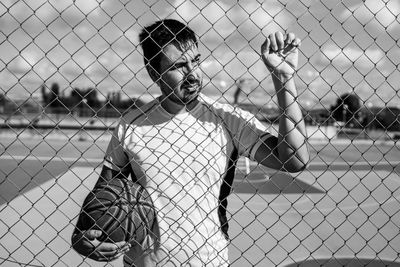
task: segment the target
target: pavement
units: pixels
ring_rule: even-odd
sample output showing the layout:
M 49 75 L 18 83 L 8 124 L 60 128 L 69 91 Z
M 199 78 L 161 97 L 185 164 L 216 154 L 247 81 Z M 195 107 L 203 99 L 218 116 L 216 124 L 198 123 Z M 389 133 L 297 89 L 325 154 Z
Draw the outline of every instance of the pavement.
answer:
M 301 173 L 290 174 L 274 171 L 244 159 L 240 160 L 232 194 L 229 198 L 230 234 L 231 240 L 229 254 L 232 266 L 285 266 L 297 262 L 310 260 L 307 266 L 315 266 L 316 260 L 324 261 L 327 266 L 340 266 L 340 259 L 355 259 L 353 267 L 365 260 L 399 261 L 400 241 L 400 189 L 399 168 L 400 148 L 399 143 L 356 140 L 332 140 L 328 142 L 319 140 L 310 142 L 311 158 L 310 166 Z M 70 238 L 82 201 L 97 179 L 108 138 L 99 139 L 97 134 L 86 133 L 86 139 L 53 138 L 57 133 L 38 135 L 28 132 L 23 135 L 12 136 L 2 135 L 0 150 L 0 266 L 121 266 L 121 261 L 105 264 L 82 258 L 70 248 Z M 379 266 L 376 261 L 370 266 Z M 328 263 L 325 259 L 335 259 Z M 399 266 L 393 262 L 391 266 Z

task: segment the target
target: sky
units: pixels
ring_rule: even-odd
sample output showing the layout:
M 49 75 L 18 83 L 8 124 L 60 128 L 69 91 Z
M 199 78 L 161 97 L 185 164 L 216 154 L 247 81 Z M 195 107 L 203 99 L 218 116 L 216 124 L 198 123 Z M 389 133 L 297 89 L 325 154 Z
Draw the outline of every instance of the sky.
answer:
M 344 93 L 356 93 L 366 106 L 400 106 L 400 73 L 398 69 L 400 61 L 400 1 L 396 0 L 301 0 L 232 1 L 228 0 L 211 1 L 207 0 L 170 0 L 166 1 L 148 0 L 47 0 L 2 0 L 0 4 L 0 92 L 15 99 L 40 98 L 40 87 L 44 84 L 49 87 L 56 81 L 67 96 L 72 88 L 96 88 L 102 101 L 111 92 L 121 92 L 124 97 L 136 97 L 148 102 L 159 94 L 159 89 L 152 83 L 144 67 L 138 34 L 142 28 L 159 19 L 174 18 L 186 23 L 195 31 L 200 41 L 201 67 L 204 73 L 204 93 L 222 102 L 232 102 L 236 85 L 240 79 L 244 79 L 242 102 L 266 106 L 275 106 L 275 93 L 270 76 L 260 57 L 260 46 L 269 34 L 278 31 L 295 33 L 302 41 L 299 57 L 299 67 L 295 78 L 301 105 L 306 109 L 328 108 L 335 103 L 338 96 Z

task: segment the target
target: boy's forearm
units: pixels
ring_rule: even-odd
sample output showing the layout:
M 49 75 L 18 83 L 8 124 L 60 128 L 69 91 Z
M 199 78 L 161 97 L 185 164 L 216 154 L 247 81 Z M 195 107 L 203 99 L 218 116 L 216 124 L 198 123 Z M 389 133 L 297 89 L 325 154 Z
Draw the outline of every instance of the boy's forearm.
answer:
M 296 89 L 293 75 L 289 75 L 272 73 L 273 81 L 277 94 L 277 98 L 280 112 L 278 142 L 278 151 L 280 160 L 286 163 L 285 165 L 287 169 L 303 169 L 309 159 L 308 150 L 306 142 L 307 135 L 303 117 L 301 110 L 298 104 L 297 91 Z

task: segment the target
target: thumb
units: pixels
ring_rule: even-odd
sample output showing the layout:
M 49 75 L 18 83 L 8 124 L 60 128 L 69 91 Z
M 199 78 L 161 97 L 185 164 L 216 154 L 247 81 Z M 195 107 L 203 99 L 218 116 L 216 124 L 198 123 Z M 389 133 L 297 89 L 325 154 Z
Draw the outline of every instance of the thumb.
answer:
M 102 235 L 102 231 L 98 230 L 87 230 L 84 235 L 87 239 L 92 240 L 93 240 L 100 237 Z
M 270 43 L 271 43 L 269 39 L 268 37 L 262 45 L 261 48 L 261 55 L 266 58 L 270 52 Z

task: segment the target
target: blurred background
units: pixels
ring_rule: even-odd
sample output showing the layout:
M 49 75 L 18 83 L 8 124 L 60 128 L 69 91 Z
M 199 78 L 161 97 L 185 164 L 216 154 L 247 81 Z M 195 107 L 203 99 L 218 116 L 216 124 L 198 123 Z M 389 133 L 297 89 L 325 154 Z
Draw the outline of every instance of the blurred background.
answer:
M 2 128 L 8 128 L 3 124 L 17 117 L 25 123 L 38 123 L 44 117 L 54 121 L 53 115 L 70 115 L 82 117 L 117 117 L 128 108 L 135 108 L 155 98 L 159 93 L 158 88 L 150 80 L 144 67 L 138 36 L 142 27 L 160 18 L 175 18 L 187 23 L 198 35 L 202 57 L 201 66 L 205 74 L 204 93 L 220 101 L 237 104 L 251 111 L 262 120 L 274 121 L 277 115 L 274 91 L 269 75 L 260 59 L 260 47 L 267 35 L 276 31 L 293 32 L 302 40 L 299 68 L 296 81 L 299 92 L 299 100 L 308 125 L 340 125 L 366 135 L 368 130 L 384 130 L 392 139 L 398 136 L 390 133 L 399 131 L 399 110 L 400 102 L 398 82 L 400 78 L 398 67 L 400 54 L 398 43 L 400 35 L 400 25 L 399 20 L 400 2 L 379 0 L 369 1 L 350 0 L 342 1 L 204 1 L 118 1 L 114 0 L 56 1 L 20 1 L 4 0 L 0 5 L 0 23 L 1 27 L 0 46 L 0 109 Z

